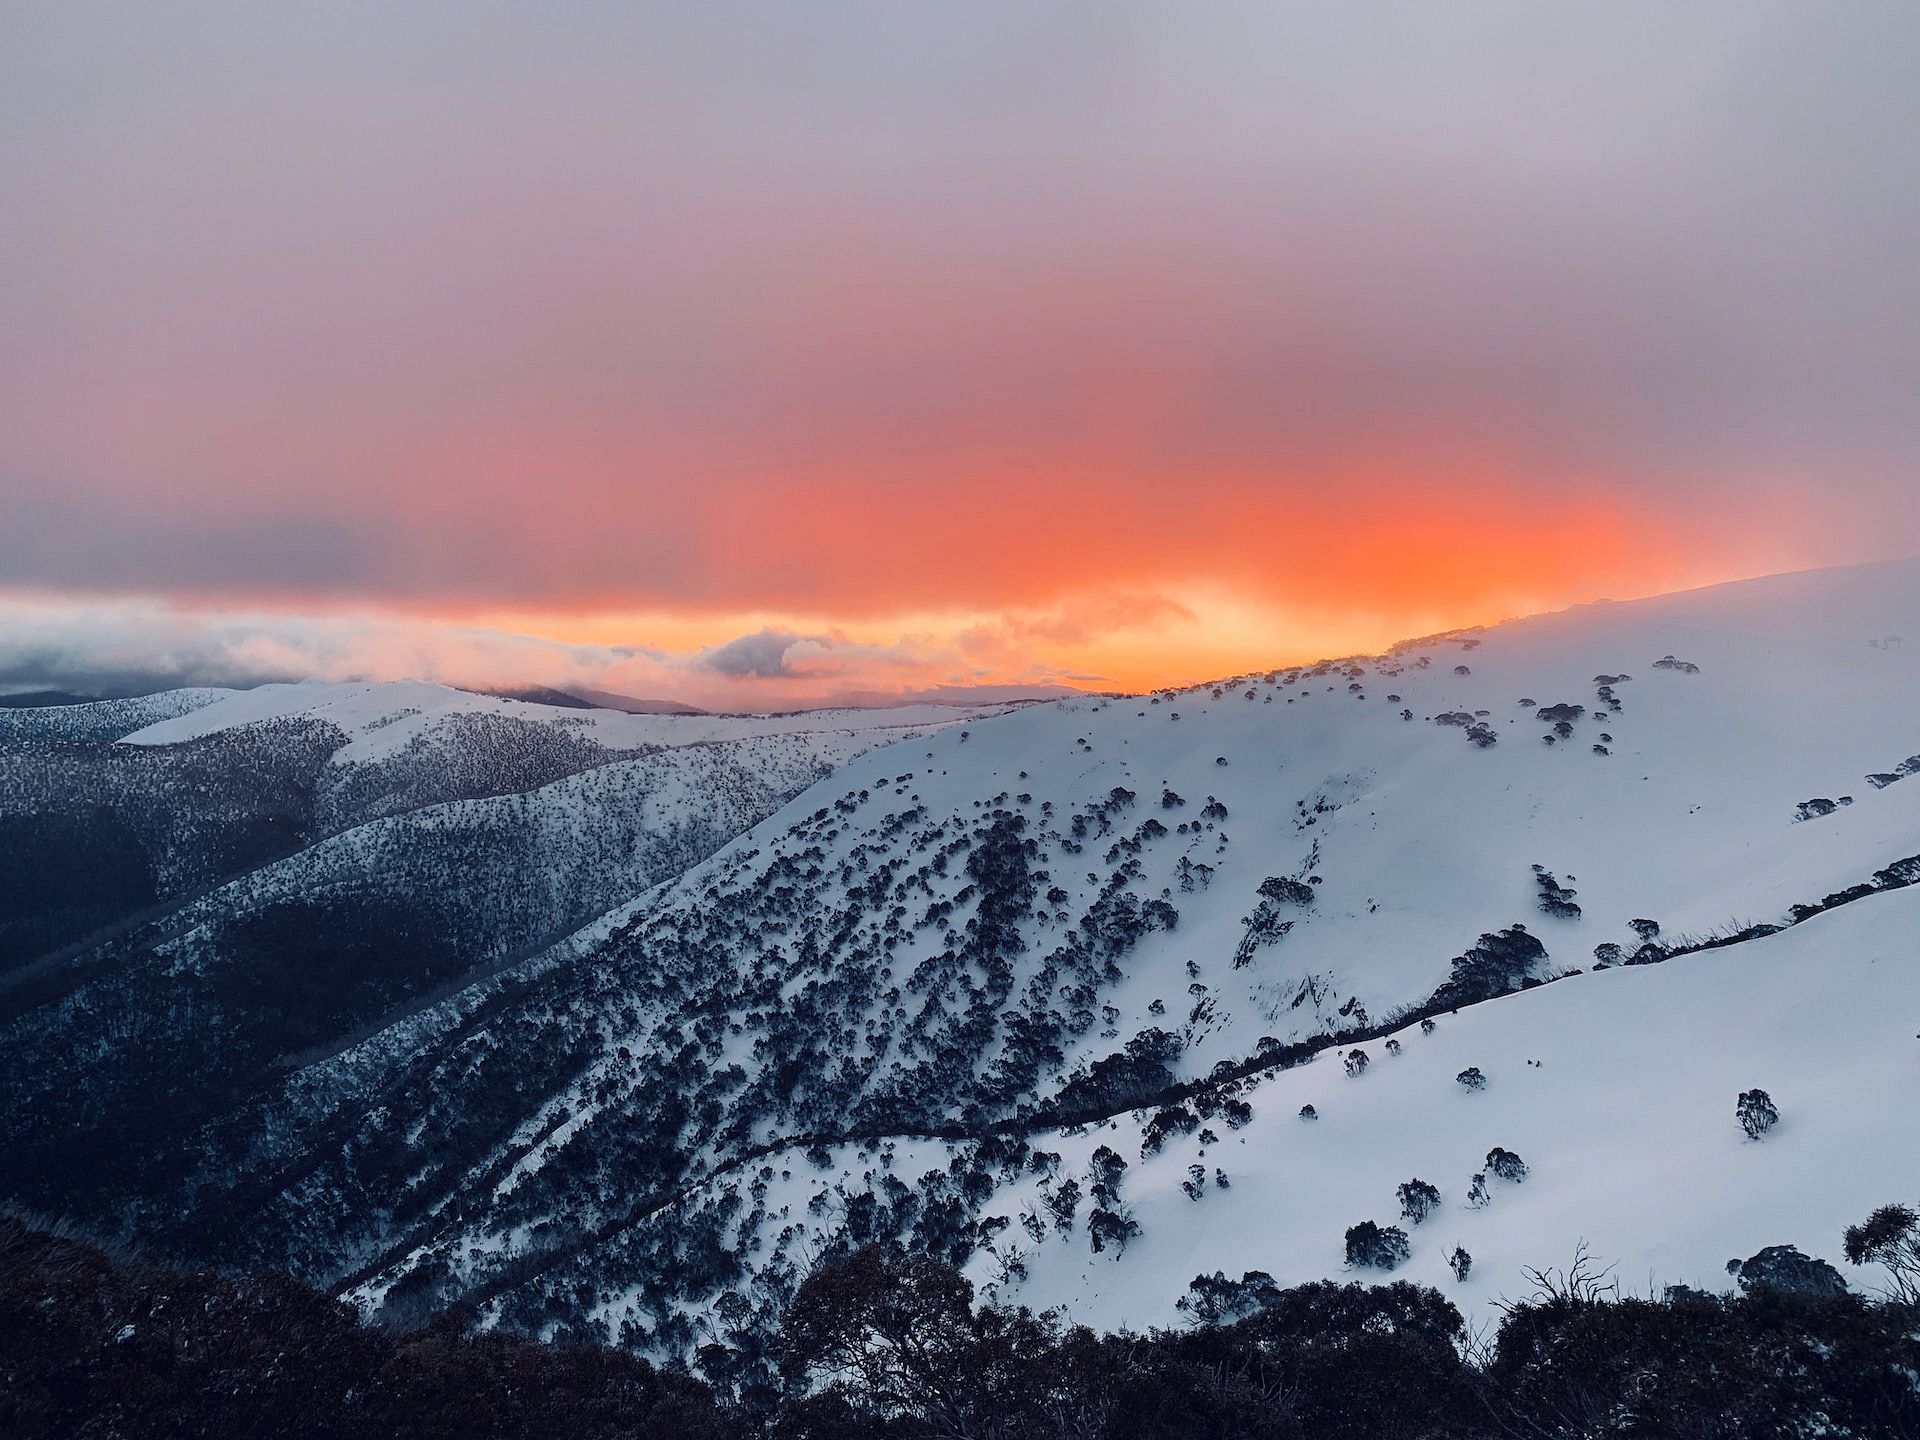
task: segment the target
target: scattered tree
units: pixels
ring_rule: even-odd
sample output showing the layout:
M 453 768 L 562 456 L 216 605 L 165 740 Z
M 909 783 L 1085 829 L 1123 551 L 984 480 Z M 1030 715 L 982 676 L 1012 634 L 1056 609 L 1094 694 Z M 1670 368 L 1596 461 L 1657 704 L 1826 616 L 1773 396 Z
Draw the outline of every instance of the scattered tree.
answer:
M 1091 1212 L 1088 1221 L 1088 1233 L 1092 1252 L 1098 1254 L 1111 1247 L 1117 1255 L 1123 1252 L 1129 1240 L 1140 1235 L 1140 1226 L 1131 1217 L 1101 1206 Z
M 1486 1168 L 1499 1178 L 1516 1183 L 1523 1181 L 1529 1173 L 1529 1168 L 1519 1155 L 1502 1147 L 1494 1147 L 1486 1156 Z
M 1889 1296 L 1904 1304 L 1920 1304 L 1920 1213 L 1902 1203 L 1879 1207 L 1865 1222 L 1847 1228 L 1844 1235 L 1845 1256 L 1850 1264 L 1878 1263 L 1886 1267 L 1890 1275 Z
M 1824 1260 L 1807 1256 L 1796 1247 L 1789 1245 L 1768 1246 L 1748 1259 L 1738 1263 L 1737 1280 L 1742 1291 L 1750 1294 L 1760 1290 L 1815 1296 L 1836 1296 L 1846 1292 L 1846 1283 L 1837 1270 Z
M 1345 1258 L 1349 1268 L 1367 1268 L 1391 1271 L 1406 1261 L 1410 1255 L 1410 1244 L 1405 1232 L 1396 1227 L 1381 1227 L 1371 1220 L 1355 1224 L 1345 1232 Z
M 1417 1226 L 1439 1207 L 1442 1198 L 1439 1189 L 1428 1182 L 1416 1178 L 1400 1184 L 1397 1191 L 1402 1217 Z
M 1749 1140 L 1758 1141 L 1777 1124 L 1779 1117 L 1777 1109 L 1766 1091 L 1756 1088 L 1740 1093 L 1736 1105 L 1736 1118 Z

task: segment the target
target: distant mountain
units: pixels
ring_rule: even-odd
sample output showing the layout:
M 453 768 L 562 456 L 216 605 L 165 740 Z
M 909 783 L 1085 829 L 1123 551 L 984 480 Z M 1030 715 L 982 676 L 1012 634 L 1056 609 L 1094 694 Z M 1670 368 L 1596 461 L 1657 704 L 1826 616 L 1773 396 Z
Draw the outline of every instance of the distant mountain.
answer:
M 679 701 L 657 698 L 641 698 L 589 687 L 579 686 L 572 688 L 571 693 L 591 706 L 636 714 L 675 714 L 696 715 L 708 713 L 699 708 Z
M 577 687 L 565 690 L 545 686 L 532 685 L 520 687 L 483 689 L 472 689 L 472 693 L 557 708 L 584 709 L 600 708 L 635 714 L 678 714 L 695 715 L 707 713 L 696 707 L 672 700 L 639 698 L 587 687 Z
M 0 693 L 0 709 L 61 707 L 88 703 L 101 697 L 51 689 L 9 693 Z
M 1029 684 L 991 684 L 935 686 L 901 692 L 852 692 L 836 697 L 835 703 L 865 706 L 924 703 L 965 706 L 1043 701 L 1080 697 L 1092 693 L 1088 689 L 1052 682 L 1038 682 Z
M 686 869 L 864 748 L 957 721 L 934 707 L 755 720 L 623 715 L 533 706 L 426 685 L 392 684 L 185 692 L 77 707 L 0 713 L 0 1017 L 49 1022 L 69 1037 L 114 1035 L 106 1050 L 63 1061 L 77 1083 L 33 1129 L 51 1146 L 35 1182 L 58 1194 L 81 1179 L 75 1159 L 111 1168 L 133 1161 L 282 1070 L 294 1053 L 327 1048 L 558 938 L 618 902 Z
M 1370 1220 L 1409 1239 L 1396 1273 L 1443 1286 L 1480 1318 L 1583 1240 L 1632 1280 L 1724 1287 L 1727 1257 L 1821 1239 L 1888 1199 L 1920 1197 L 1920 1119 L 1905 1105 L 1917 1022 L 1920 856 L 1920 649 L 1920 563 L 1817 572 L 1567 612 L 1147 697 L 1087 696 L 979 715 L 935 707 L 788 717 L 656 717 L 528 707 L 426 687 L 261 687 L 68 753 L 45 737 L 15 772 L 55 775 L 20 814 L 64 813 L 83 840 L 101 796 L 127 795 L 103 841 L 148 855 L 159 912 L 0 987 L 7 1193 L 40 1207 L 118 1224 L 178 1255 L 291 1270 L 401 1321 L 462 1301 L 496 1324 L 686 1356 L 712 1336 L 751 1343 L 817 1259 L 884 1237 L 951 1259 L 996 1294 L 1105 1326 L 1171 1324 L 1224 1293 L 1192 1281 L 1259 1270 L 1284 1284 L 1344 1272 L 1347 1227 Z M 209 890 L 193 857 L 276 832 L 205 792 L 200 745 L 219 741 L 296 834 L 292 851 Z M 1779 1124 L 1751 1141 L 1734 1118 L 1737 1095 L 1768 1093 Z M 133 751 L 171 758 L 181 782 L 125 778 Z M 148 819 L 166 795 L 195 823 L 177 836 Z M 1464 1282 L 1447 1265 L 1456 1244 L 1477 1257 Z

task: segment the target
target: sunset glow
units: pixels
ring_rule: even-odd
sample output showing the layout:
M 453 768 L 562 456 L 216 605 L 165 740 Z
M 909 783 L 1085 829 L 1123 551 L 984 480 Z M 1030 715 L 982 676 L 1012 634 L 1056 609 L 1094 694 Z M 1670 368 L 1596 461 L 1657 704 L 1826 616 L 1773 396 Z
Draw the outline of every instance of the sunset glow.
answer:
M 62 684 L 23 625 L 58 626 L 69 680 L 121 663 L 114 624 L 163 640 L 155 680 L 410 672 L 476 685 L 577 681 L 745 709 L 979 683 L 1142 688 L 1384 646 L 1399 637 L 1541 609 L 1914 549 L 1920 327 L 1886 322 L 1920 303 L 1910 257 L 1912 148 L 1897 67 L 1836 82 L 1818 62 L 1831 27 L 1733 6 L 1561 16 L 1496 5 L 1470 23 L 1400 6 L 1388 27 L 1343 6 L 1223 7 L 1213 22 L 1021 4 L 912 15 L 897 7 L 634 14 L 590 4 L 527 13 L 315 7 L 277 22 L 193 3 L 100 26 L 59 5 L 15 11 L 0 78 L 19 122 L 0 142 L 10 203 L 0 234 L 0 615 L 11 619 L 0 684 Z

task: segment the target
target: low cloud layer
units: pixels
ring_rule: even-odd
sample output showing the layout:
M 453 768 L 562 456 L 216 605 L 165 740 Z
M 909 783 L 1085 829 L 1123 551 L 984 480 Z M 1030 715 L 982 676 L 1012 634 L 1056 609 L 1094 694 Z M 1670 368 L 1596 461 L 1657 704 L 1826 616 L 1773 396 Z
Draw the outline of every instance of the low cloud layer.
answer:
M 881 647 L 832 636 L 763 631 L 703 649 L 678 653 L 640 646 L 578 645 L 397 615 L 326 616 L 202 611 L 128 601 L 80 601 L 0 599 L 0 695 L 51 690 L 85 695 L 135 693 L 190 685 L 245 686 L 275 681 L 420 678 L 469 688 L 580 687 L 645 699 L 674 700 L 714 710 L 759 711 L 825 704 L 884 704 L 919 699 L 954 701 L 1041 696 L 1097 683 L 1098 677 L 1063 677 L 1032 668 L 1015 675 L 980 659 L 995 647 L 978 636 L 944 645 L 928 639 Z

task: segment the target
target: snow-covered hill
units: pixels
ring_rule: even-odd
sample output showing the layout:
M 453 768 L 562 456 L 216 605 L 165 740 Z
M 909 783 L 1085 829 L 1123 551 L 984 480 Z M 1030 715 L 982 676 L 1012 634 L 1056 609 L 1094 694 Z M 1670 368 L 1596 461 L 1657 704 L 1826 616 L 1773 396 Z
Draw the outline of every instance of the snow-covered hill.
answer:
M 4 1125 L 18 1161 L 10 1194 L 96 1216 L 137 1202 L 179 1163 L 184 1136 L 301 1063 L 552 942 L 614 905 L 678 875 L 863 749 L 982 713 L 923 708 L 772 717 L 638 717 L 506 702 L 432 686 L 276 687 L 276 693 L 206 692 L 34 711 L 0 753 L 0 962 L 0 1070 L 13 1101 Z M 602 739 L 640 739 L 638 727 L 594 739 L 600 719 L 645 721 L 646 743 L 617 748 Z M 170 716 L 136 743 L 109 743 L 130 721 Z
M 438 731 L 451 718 L 489 716 L 528 722 L 616 751 L 772 736 L 936 725 L 1004 710 L 1004 706 L 954 707 L 926 704 L 878 708 L 803 711 L 766 715 L 645 713 L 541 704 L 416 681 L 267 684 L 239 692 L 168 692 L 218 697 L 123 735 L 125 744 L 168 745 L 268 720 L 298 716 L 333 723 L 351 738 L 335 759 L 340 764 L 366 763 L 390 757 Z
M 168 691 L 147 696 L 56 705 L 39 705 L 0 709 L 0 742 L 32 740 L 74 743 L 119 739 L 134 732 L 188 714 L 237 693 L 226 689 L 202 687 Z
M 1917 1062 L 1880 1033 L 1913 1033 L 1909 896 L 1873 896 L 1920 879 L 1920 640 L 1920 563 L 1771 578 L 1648 601 L 1594 606 L 1176 693 L 1029 706 L 862 753 L 686 874 L 633 895 L 574 934 L 209 1115 L 188 1152 L 203 1158 L 133 1197 L 141 1225 L 176 1248 L 295 1268 L 399 1314 L 465 1297 L 503 1323 L 549 1332 L 577 1326 L 663 1352 L 759 1323 L 821 1253 L 890 1235 L 991 1273 L 1028 1250 L 1014 1294 L 1101 1324 L 1165 1321 L 1195 1273 L 1260 1269 L 1287 1280 L 1338 1270 L 1346 1224 L 1395 1220 L 1394 1184 L 1418 1176 L 1441 1188 L 1445 1208 L 1414 1233 L 1414 1274 L 1435 1277 L 1442 1230 L 1477 1256 L 1465 1298 L 1483 1304 L 1585 1236 L 1624 1277 L 1693 1282 L 1758 1238 L 1832 1250 L 1831 1220 L 1920 1189 L 1907 1122 L 1870 1107 Z M 1454 1208 L 1493 1145 L 1519 1151 L 1534 1171 L 1479 1212 Z M 1765 1143 L 1741 1145 L 1727 1085 L 1772 1091 L 1785 1118 Z M 1071 1180 L 1080 1192 L 1071 1235 L 1019 1218 Z M 1772 1213 L 1737 1188 L 1742 1166 L 1791 1197 Z M 373 751 L 390 743 L 348 704 L 331 721 Z M 1795 1045 L 1738 1041 L 1805 1012 Z M 155 728 L 209 725 L 227 701 Z M 1470 1095 L 1451 1077 L 1472 1064 L 1490 1084 Z M 1371 1057 L 1357 1080 L 1328 1049 Z M 1127 1168 L 1092 1169 L 1100 1144 Z
M 1029 1273 L 1004 1298 L 1096 1316 L 1103 1328 L 1177 1323 L 1176 1303 L 1196 1276 L 1264 1270 L 1282 1285 L 1341 1273 L 1344 1229 L 1365 1219 L 1407 1230 L 1413 1253 L 1400 1275 L 1445 1289 L 1470 1315 L 1492 1319 L 1497 1301 L 1527 1294 L 1526 1267 L 1567 1265 L 1583 1243 L 1615 1272 L 1623 1293 L 1658 1294 L 1666 1284 L 1727 1288 L 1726 1262 L 1786 1242 L 1837 1261 L 1841 1230 L 1891 1198 L 1920 1194 L 1920 1112 L 1909 1102 L 1920 1074 L 1920 891 L 1871 896 L 1779 934 L 1650 966 L 1596 971 L 1439 1018 L 1430 1034 L 1415 1024 L 1362 1048 L 1372 1063 L 1351 1077 L 1337 1049 L 1242 1090 L 1253 1117 L 1238 1130 L 1216 1118 L 1140 1157 L 1149 1111 L 1073 1136 L 1034 1137 L 1033 1145 L 1061 1155 L 1059 1174 L 1085 1172 L 1092 1149 L 1104 1142 L 1133 1163 L 1121 1190 L 1141 1233 L 1120 1258 L 1090 1253 L 1083 1225 L 1036 1240 L 1018 1223 L 1005 1232 Z M 1737 1095 L 1763 1088 L 1782 1118 L 1762 1140 L 1750 1142 L 1734 1119 Z M 995 1196 L 1002 1215 L 1053 1218 L 1038 1180 Z M 1403 1216 L 1396 1190 L 1419 1178 L 1441 1191 L 1440 1208 L 1416 1225 Z M 1529 1171 L 1517 1184 L 1488 1173 L 1487 1155 L 1496 1145 L 1520 1155 Z M 1459 1244 L 1474 1258 L 1467 1281 L 1457 1284 L 1446 1257 Z M 1486 1205 L 1469 1203 L 1473 1174 L 1486 1174 Z M 1000 1264 L 982 1255 L 975 1272 L 990 1283 Z M 1470 1089 L 1455 1078 L 1476 1068 L 1485 1088 Z
M 958 1255 L 978 1255 L 1010 1162 L 994 1148 L 1055 1114 L 1119 1111 L 1176 1084 L 1289 1057 L 1289 1047 L 1376 1031 L 1399 1011 L 1476 999 L 1617 955 L 1647 957 L 1787 918 L 1852 886 L 1911 878 L 1888 867 L 1920 852 L 1920 786 L 1889 780 L 1915 750 L 1916 656 L 1887 641 L 1920 613 L 1913 565 L 1779 579 L 1631 605 L 1596 606 L 1333 664 L 1137 700 L 1086 700 L 1032 708 L 861 757 L 676 884 L 613 913 L 541 966 L 510 1007 L 481 991 L 367 1043 L 397 1083 L 364 1128 L 331 1111 L 326 1070 L 303 1076 L 303 1100 L 344 1125 L 341 1147 L 274 1203 L 269 1234 L 327 1204 L 363 1216 L 378 1188 L 404 1176 L 415 1210 L 400 1224 L 329 1237 L 306 1264 L 354 1269 L 370 1298 L 392 1283 L 485 1299 L 514 1324 L 597 1317 L 612 1330 L 668 1346 L 726 1288 L 783 1285 L 837 1235 L 899 1234 Z M 879 1189 L 886 1144 L 940 1130 L 938 1180 L 901 1160 L 906 1196 Z M 469 1133 L 476 1092 L 498 1117 L 489 1136 L 466 1150 L 419 1146 L 409 1137 Z M 813 1178 L 805 1204 L 773 1199 L 787 1170 Z M 780 1146 L 760 1176 L 739 1157 Z M 858 1165 L 829 1142 L 861 1136 Z M 364 1082 L 366 1055 L 335 1062 Z
M 0 903 L 0 970 L 131 915 L 144 913 L 357 826 L 443 804 L 523 794 L 606 767 L 697 746 L 702 758 L 687 763 L 707 773 L 681 801 L 674 776 L 685 764 L 617 771 L 548 796 L 543 808 L 581 806 L 575 826 L 591 828 L 596 804 L 628 814 L 637 795 L 655 796 L 647 814 L 617 819 L 603 844 L 631 831 L 683 823 L 672 811 L 712 806 L 694 828 L 711 837 L 699 856 L 858 750 L 926 729 L 1000 712 L 923 706 L 771 716 L 638 715 L 513 701 L 424 683 L 270 685 L 247 691 L 182 690 L 131 700 L 0 711 L 0 864 L 16 875 L 15 893 Z M 581 861 L 562 846 L 545 855 L 542 869 L 566 871 L 599 901 L 634 893 L 636 874 L 624 857 L 581 875 Z M 743 810 L 732 801 L 767 766 L 766 794 Z M 578 922 L 594 910 L 566 906 L 548 916 L 551 929 Z M 352 841 L 317 858 L 324 869 L 355 848 Z M 494 825 L 467 815 L 449 835 Z

